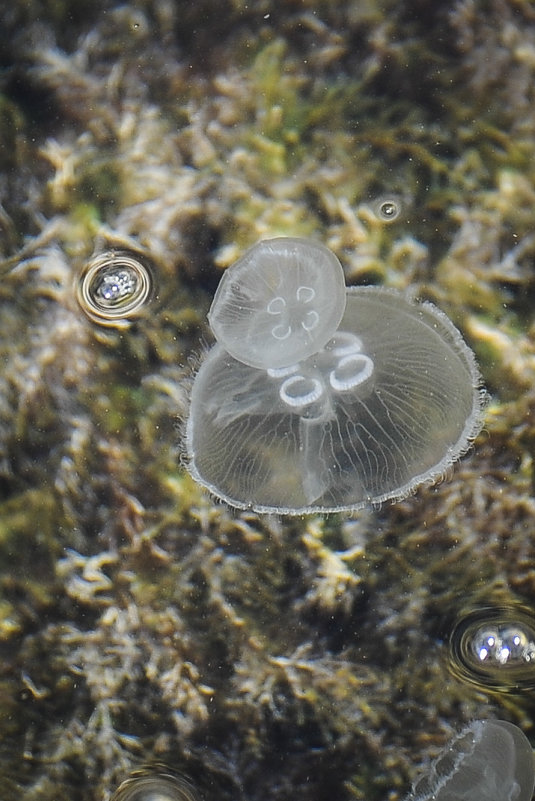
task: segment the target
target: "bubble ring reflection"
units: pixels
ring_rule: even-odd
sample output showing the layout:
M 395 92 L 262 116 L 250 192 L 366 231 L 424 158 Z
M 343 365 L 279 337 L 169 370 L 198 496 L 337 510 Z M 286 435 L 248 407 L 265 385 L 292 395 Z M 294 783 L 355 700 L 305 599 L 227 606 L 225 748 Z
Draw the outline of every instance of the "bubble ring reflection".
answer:
M 136 771 L 118 787 L 112 797 L 111 801 L 201 801 L 198 793 L 195 788 L 188 780 L 161 766 L 143 767 Z
M 377 198 L 373 204 L 373 209 L 378 219 L 385 223 L 393 222 L 398 219 L 401 213 L 403 205 L 402 200 L 399 196 L 394 194 L 392 195 L 388 195 Z
M 153 292 L 153 272 L 147 261 L 137 254 L 122 250 L 114 250 L 97 255 L 86 264 L 79 277 L 76 289 L 78 303 L 89 319 L 101 325 L 119 327 L 127 327 L 133 317 L 137 316 L 152 298 Z
M 509 606 L 491 606 L 475 609 L 459 617 L 453 628 L 449 639 L 450 653 L 450 668 L 460 678 L 473 684 L 492 689 L 508 692 L 535 688 L 535 618 L 522 606 L 513 604 Z

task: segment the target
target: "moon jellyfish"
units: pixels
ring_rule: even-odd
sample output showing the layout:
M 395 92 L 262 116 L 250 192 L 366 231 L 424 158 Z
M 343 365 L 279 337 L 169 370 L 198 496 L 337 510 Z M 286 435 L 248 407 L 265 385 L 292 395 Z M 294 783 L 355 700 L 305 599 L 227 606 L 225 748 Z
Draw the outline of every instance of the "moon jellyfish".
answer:
M 197 791 L 188 780 L 172 772 L 164 766 L 156 766 L 152 767 L 146 767 L 134 772 L 131 777 L 121 783 L 113 795 L 111 801 L 200 801 Z
M 532 747 L 523 732 L 514 724 L 499 720 L 476 720 L 454 737 L 433 763 L 426 774 L 415 782 L 407 801 L 480 801 L 531 801 L 535 782 L 535 767 Z
M 285 367 L 310 356 L 321 349 L 338 328 L 346 304 L 344 274 L 340 262 L 332 252 L 317 242 L 294 238 L 276 238 L 259 242 L 224 273 L 213 300 L 208 317 L 211 328 L 216 338 L 235 359 L 250 366 L 264 369 Z
M 314 303 L 323 333 L 313 353 L 293 346 L 286 352 L 288 337 L 266 344 L 262 366 L 251 366 L 251 360 L 229 352 L 227 331 L 207 355 L 193 383 L 186 434 L 189 469 L 195 479 L 224 501 L 236 507 L 287 514 L 356 510 L 368 504 L 405 497 L 419 485 L 437 479 L 464 452 L 481 426 L 481 397 L 478 372 L 473 355 L 450 320 L 431 303 L 415 304 L 399 293 L 379 287 L 350 288 L 345 291 L 345 308 L 335 331 L 329 285 L 324 286 L 327 321 L 323 320 L 323 304 Z M 275 239 L 280 266 L 267 268 L 270 283 L 273 272 L 295 271 L 300 277 L 289 281 L 288 307 L 302 329 L 303 310 L 295 305 L 296 286 L 304 286 L 304 260 L 319 257 L 323 266 L 324 251 L 304 241 L 298 258 L 301 240 L 291 239 L 288 248 Z M 253 271 L 253 278 L 242 278 L 233 291 L 262 283 L 260 265 L 253 263 L 254 247 L 239 272 L 246 274 L 246 265 Z M 253 326 L 252 303 L 244 302 L 247 329 Z M 259 310 L 262 340 L 266 341 L 266 309 Z M 248 358 L 253 335 L 244 334 L 241 343 Z M 285 291 L 278 277 L 276 293 Z M 337 279 L 333 278 L 335 295 L 338 291 Z M 216 326 L 213 331 L 219 339 L 220 327 Z
M 533 689 L 535 685 L 535 618 L 521 606 L 512 605 L 480 608 L 462 616 L 455 624 L 450 637 L 451 665 L 454 673 L 460 678 L 483 687 L 505 691 Z
M 77 299 L 83 311 L 94 322 L 107 326 L 124 327 L 128 325 L 133 317 L 137 316 L 153 295 L 153 275 L 148 263 L 137 254 L 122 250 L 114 250 L 100 254 L 88 262 L 82 271 L 77 284 Z

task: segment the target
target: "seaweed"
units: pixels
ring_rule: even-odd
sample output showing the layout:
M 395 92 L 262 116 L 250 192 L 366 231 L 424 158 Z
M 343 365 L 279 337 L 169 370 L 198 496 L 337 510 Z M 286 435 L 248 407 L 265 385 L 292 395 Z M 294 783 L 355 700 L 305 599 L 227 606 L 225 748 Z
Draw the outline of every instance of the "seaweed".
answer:
M 213 3 L 175 4 L 151 0 L 84 4 L 74 16 L 67 4 L 32 1 L 2 10 L 0 209 L 0 588 L 0 761 L 4 799 L 107 799 L 132 770 L 147 761 L 162 761 L 190 775 L 206 798 L 291 799 L 300 787 L 312 798 L 399 798 L 407 789 L 419 763 L 431 758 L 461 725 L 477 717 L 506 716 L 533 734 L 533 704 L 530 694 L 494 692 L 465 683 L 451 672 L 448 627 L 468 602 L 533 605 L 534 424 L 533 261 L 535 19 L 531 3 L 520 0 L 463 0 L 452 4 L 351 2 L 228 3 L 224 21 Z M 180 437 L 192 371 L 210 335 L 204 319 L 219 273 L 259 238 L 280 235 L 315 237 L 336 251 L 350 284 L 382 283 L 434 301 L 455 321 L 477 353 L 491 399 L 483 432 L 466 458 L 439 484 L 397 504 L 367 510 L 351 521 L 339 515 L 286 520 L 228 511 L 196 486 L 183 470 Z M 102 328 L 88 320 L 76 301 L 76 281 L 90 257 L 113 246 L 148 253 L 155 266 L 156 299 L 128 329 Z M 400 198 L 401 214 L 392 223 L 376 216 L 374 201 L 391 192 Z

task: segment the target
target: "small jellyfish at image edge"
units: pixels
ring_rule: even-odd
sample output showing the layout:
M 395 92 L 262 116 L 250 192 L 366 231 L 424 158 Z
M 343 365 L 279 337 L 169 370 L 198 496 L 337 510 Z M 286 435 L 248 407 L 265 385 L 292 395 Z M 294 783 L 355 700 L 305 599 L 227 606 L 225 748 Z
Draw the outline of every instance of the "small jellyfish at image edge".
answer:
M 193 382 L 185 438 L 189 469 L 194 479 L 230 505 L 267 513 L 295 514 L 357 510 L 368 504 L 406 497 L 420 484 L 436 481 L 467 449 L 481 427 L 482 390 L 474 356 L 451 321 L 431 303 L 415 303 L 395 291 L 378 287 L 344 288 L 342 312 L 339 308 L 340 272 L 325 256 L 325 249 L 307 240 L 281 238 L 260 242 L 224 274 L 208 318 L 218 341 L 205 357 Z M 232 294 L 232 315 L 227 315 L 229 301 L 226 286 Z M 266 280 L 262 279 L 265 253 L 267 257 Z M 253 323 L 258 313 L 260 338 Z M 243 309 L 243 327 L 238 319 Z
M 406 801 L 531 801 L 535 782 L 535 766 L 532 748 L 526 736 L 515 724 L 501 720 L 475 720 L 452 739 L 423 776 L 416 780 Z
M 111 798 L 111 801 L 201 801 L 199 794 L 189 780 L 179 775 L 162 765 L 142 767 L 136 771 L 118 787 Z
M 97 255 L 86 264 L 77 279 L 76 292 L 79 305 L 90 320 L 101 325 L 120 328 L 128 326 L 133 318 L 137 317 L 152 298 L 154 288 L 153 271 L 147 260 L 138 254 L 122 250 L 113 250 Z
M 500 605 L 477 608 L 461 615 L 454 624 L 449 638 L 450 660 L 451 670 L 457 677 L 481 687 L 504 692 L 511 692 L 535 688 L 535 619 L 529 610 L 519 605 L 504 606 Z

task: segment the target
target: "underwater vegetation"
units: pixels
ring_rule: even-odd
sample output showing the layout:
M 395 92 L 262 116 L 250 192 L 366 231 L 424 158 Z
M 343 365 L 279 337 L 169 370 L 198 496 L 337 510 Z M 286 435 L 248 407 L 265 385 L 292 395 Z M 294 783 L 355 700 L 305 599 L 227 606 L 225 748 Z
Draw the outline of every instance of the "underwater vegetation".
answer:
M 345 289 L 343 271 L 335 256 L 313 241 L 291 238 L 260 241 L 223 275 L 208 316 L 218 344 L 208 353 L 193 383 L 186 435 L 190 471 L 195 479 L 231 505 L 263 512 L 294 514 L 356 510 L 369 503 L 404 498 L 420 484 L 438 479 L 466 449 L 480 430 L 482 398 L 474 356 L 448 318 L 430 303 L 418 305 L 385 288 L 366 287 Z
M 511 720 L 534 742 L 532 664 L 527 662 L 535 584 L 535 325 L 534 311 L 535 201 L 535 13 L 526 0 L 454 0 L 450 3 L 296 0 L 287 3 L 142 0 L 69 3 L 30 0 L 4 5 L 0 13 L 0 776 L 3 801 L 105 801 L 145 763 L 164 763 L 188 777 L 204 801 L 293 801 L 300 792 L 310 800 L 399 801 L 447 743 L 473 720 Z M 185 426 L 192 379 L 211 334 L 206 315 L 224 274 L 258 242 L 285 237 L 324 243 L 342 266 L 346 311 L 352 297 L 407 298 L 408 317 L 431 303 L 452 321 L 423 317 L 445 334 L 455 329 L 475 354 L 490 401 L 472 448 L 432 486 L 421 485 L 403 499 L 345 513 L 278 516 L 218 503 L 186 472 L 178 428 Z M 484 664 L 462 673 L 452 666 L 452 631 L 471 612 L 512 608 L 526 612 L 515 621 L 529 641 L 517 673 L 503 655 L 509 636 L 501 618 L 471 618 L 466 652 Z M 323 352 L 319 381 L 336 398 L 345 382 L 376 387 L 376 372 L 352 327 L 333 366 Z M 298 404 L 311 395 L 297 373 L 273 379 L 274 403 Z M 135 294 L 137 262 L 150 274 L 151 299 L 131 313 L 121 304 Z M 311 292 L 300 293 L 304 325 L 315 330 Z M 286 337 L 284 305 L 271 305 L 273 328 Z M 95 259 L 100 267 L 81 302 L 80 287 Z M 479 623 L 497 625 L 495 650 Z M 464 753 L 479 753 L 473 730 Z M 96 300 L 101 309 L 88 317 L 87 307 Z M 481 642 L 495 661 L 482 660 Z M 293 435 L 303 415 L 294 413 Z

